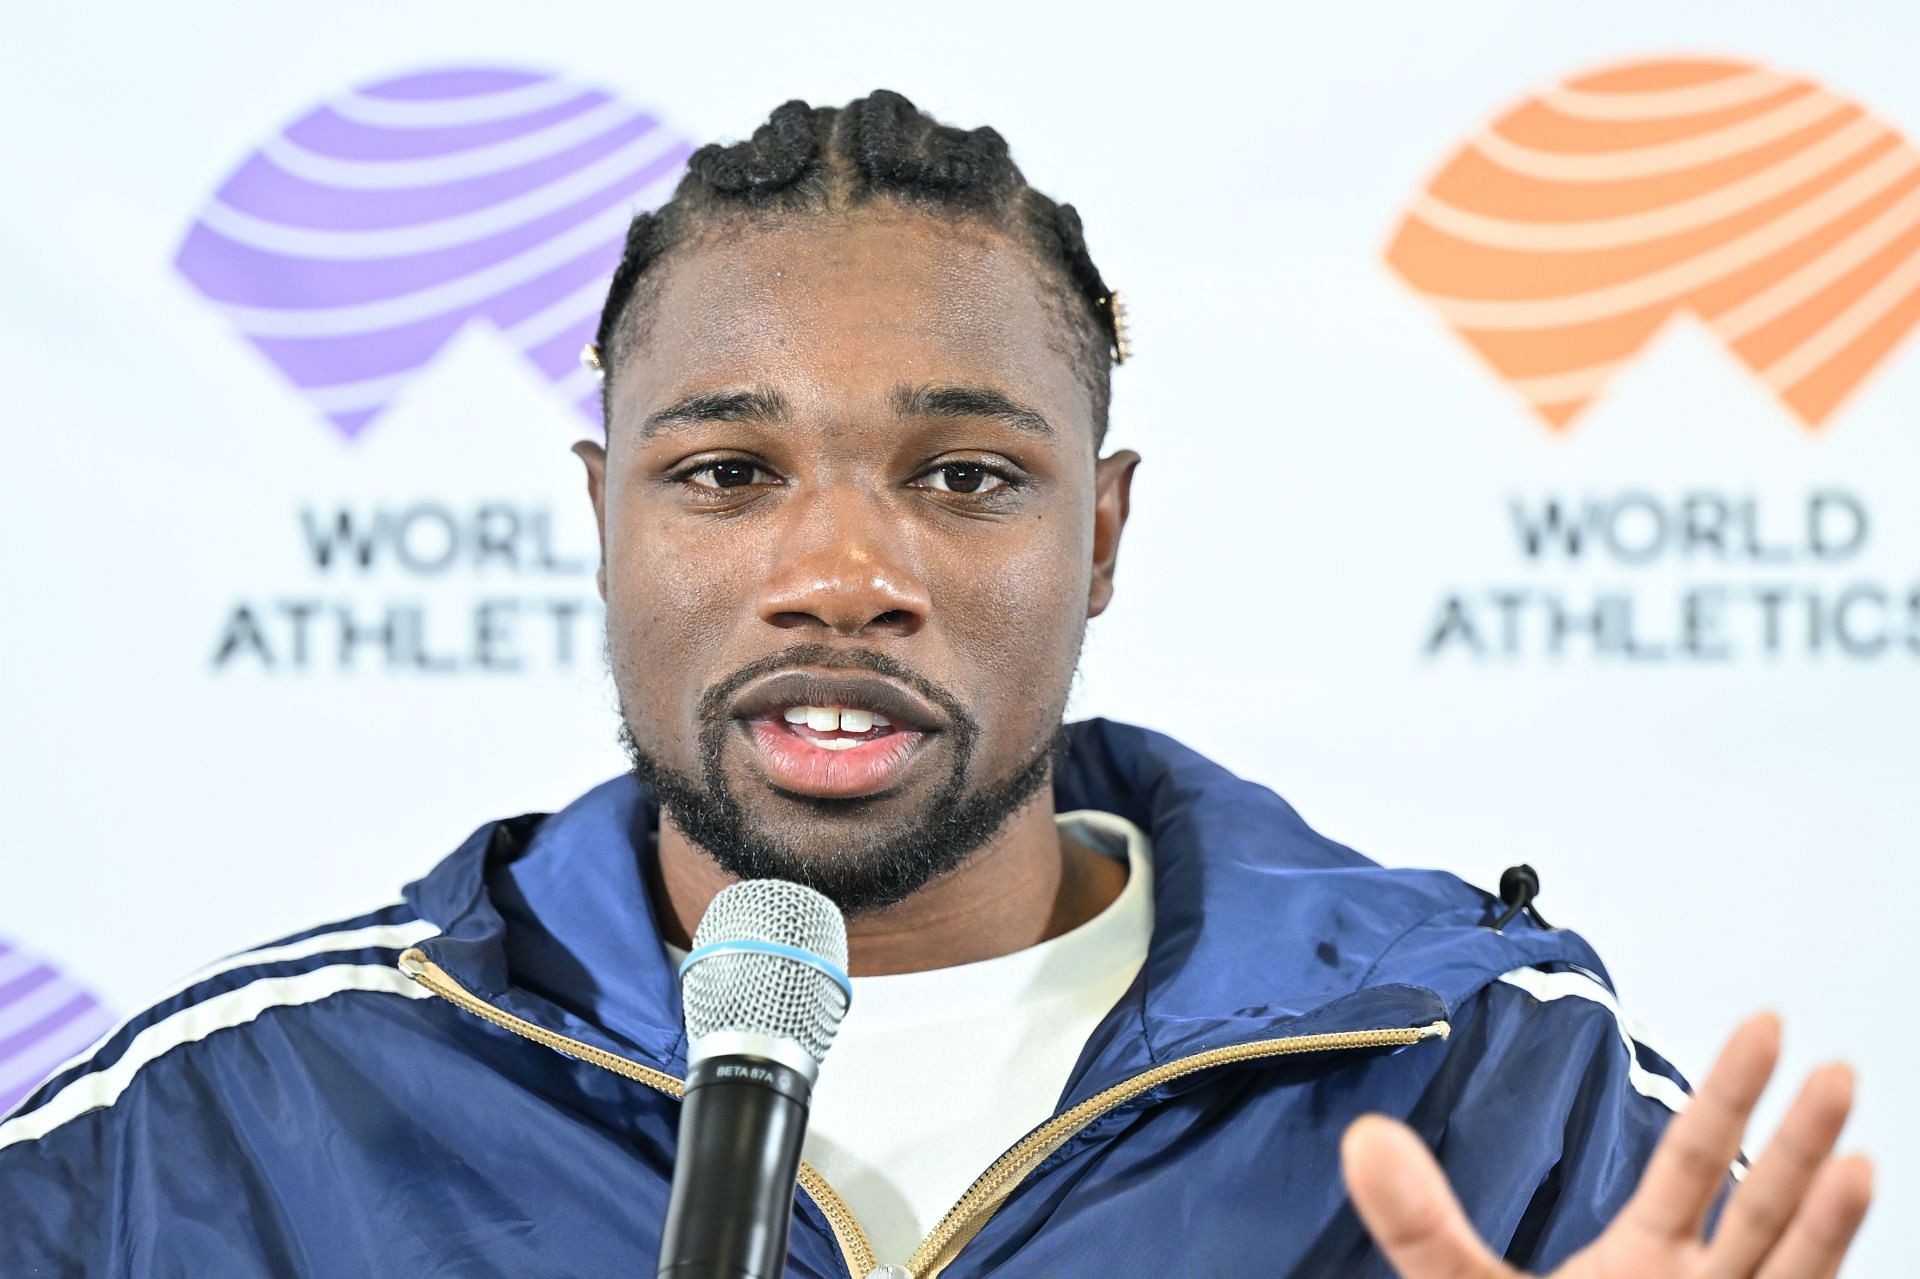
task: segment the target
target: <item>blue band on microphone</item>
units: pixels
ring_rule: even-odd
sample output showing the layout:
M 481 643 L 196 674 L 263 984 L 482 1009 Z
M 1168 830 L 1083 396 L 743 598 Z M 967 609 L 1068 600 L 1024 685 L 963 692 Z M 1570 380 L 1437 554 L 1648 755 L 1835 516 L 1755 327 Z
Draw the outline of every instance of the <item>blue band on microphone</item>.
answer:
M 824 958 L 803 949 L 782 944 L 751 939 L 741 939 L 713 943 L 693 949 L 680 964 L 678 974 L 683 978 L 692 966 L 701 960 L 718 954 L 735 953 L 765 954 L 797 961 L 815 969 L 831 979 L 840 990 L 850 1007 L 853 992 L 848 976 Z

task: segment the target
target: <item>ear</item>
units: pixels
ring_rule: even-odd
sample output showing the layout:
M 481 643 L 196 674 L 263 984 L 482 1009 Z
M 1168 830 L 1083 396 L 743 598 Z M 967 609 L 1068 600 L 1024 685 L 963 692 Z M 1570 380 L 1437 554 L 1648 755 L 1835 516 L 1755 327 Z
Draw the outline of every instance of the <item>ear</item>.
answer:
M 1129 513 L 1131 483 L 1141 456 L 1130 450 L 1121 450 L 1096 462 L 1094 524 L 1091 579 L 1087 615 L 1091 618 L 1103 612 L 1111 601 L 1114 575 L 1121 536 Z
M 589 494 L 594 510 L 600 551 L 600 562 L 596 577 L 598 591 L 604 603 L 607 595 L 606 557 L 605 482 L 607 456 L 604 447 L 591 440 L 583 439 L 572 445 L 572 450 L 582 461 L 585 467 Z

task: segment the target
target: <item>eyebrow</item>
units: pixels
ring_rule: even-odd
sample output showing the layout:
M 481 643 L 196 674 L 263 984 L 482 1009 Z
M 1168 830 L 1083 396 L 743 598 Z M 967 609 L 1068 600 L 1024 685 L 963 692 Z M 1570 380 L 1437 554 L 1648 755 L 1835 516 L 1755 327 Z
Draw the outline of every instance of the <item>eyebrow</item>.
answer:
M 785 420 L 788 413 L 787 401 L 776 390 L 755 389 L 744 391 L 699 393 L 685 397 L 650 415 L 641 424 L 638 438 L 642 441 L 679 427 L 714 421 L 771 423 Z
M 1056 435 L 1055 429 L 1042 414 L 991 388 L 960 385 L 932 385 L 928 386 L 900 386 L 891 397 L 894 410 L 902 416 L 949 418 L 988 418 L 1000 420 L 1018 429 L 1050 437 Z
M 905 417 L 988 418 L 1001 421 L 1021 430 L 1049 437 L 1058 434 L 1045 416 L 999 391 L 984 387 L 957 385 L 897 386 L 890 398 L 895 412 Z M 708 422 L 748 422 L 768 424 L 787 420 L 788 403 L 780 393 L 766 388 L 740 391 L 696 393 L 685 397 L 651 414 L 642 422 L 638 436 L 642 442 L 677 428 Z

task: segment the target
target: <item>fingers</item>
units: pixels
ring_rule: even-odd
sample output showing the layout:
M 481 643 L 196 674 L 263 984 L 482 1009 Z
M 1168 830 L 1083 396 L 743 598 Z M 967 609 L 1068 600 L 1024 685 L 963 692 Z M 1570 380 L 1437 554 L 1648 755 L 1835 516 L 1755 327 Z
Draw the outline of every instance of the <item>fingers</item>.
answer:
M 1780 1242 L 1759 1271 L 1757 1279 L 1821 1279 L 1836 1272 L 1842 1258 L 1865 1215 L 1872 1194 L 1873 1168 L 1865 1156 L 1853 1155 L 1827 1162 L 1818 1172 L 1804 1202 Z
M 1622 1213 L 1622 1219 L 1658 1237 L 1696 1236 L 1738 1150 L 1745 1125 L 1778 1059 L 1781 1023 L 1770 1012 L 1750 1019 L 1735 1030 L 1708 1076 L 1684 1111 L 1672 1121 L 1656 1148 L 1640 1184 Z
M 1349 1126 L 1342 1142 L 1343 1171 L 1356 1211 L 1395 1271 L 1405 1279 L 1511 1279 L 1513 1272 L 1487 1250 L 1466 1218 L 1443 1173 L 1418 1137 L 1403 1125 L 1380 1116 L 1364 1116 Z
M 1730 1200 L 1708 1249 L 1709 1274 L 1749 1276 L 1787 1230 L 1838 1138 L 1852 1104 L 1855 1077 L 1845 1065 L 1829 1065 L 1811 1074 L 1773 1139 Z

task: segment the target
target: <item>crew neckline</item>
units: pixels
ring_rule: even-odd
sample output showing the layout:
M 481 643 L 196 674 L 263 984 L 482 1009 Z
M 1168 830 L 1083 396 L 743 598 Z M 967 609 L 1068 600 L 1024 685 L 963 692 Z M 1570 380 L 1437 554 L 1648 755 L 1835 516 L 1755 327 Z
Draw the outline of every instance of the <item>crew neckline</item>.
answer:
M 1154 921 L 1150 847 L 1144 833 L 1123 817 L 1091 809 L 1055 815 L 1056 829 L 1099 852 L 1126 861 L 1129 875 L 1121 893 L 1096 915 L 1072 929 L 1021 950 L 968 963 L 905 973 L 853 977 L 853 1006 L 862 1021 L 904 1025 L 951 1021 L 1000 1013 L 1010 1006 L 1072 997 L 1110 963 L 1112 955 L 1133 946 L 1142 949 Z M 676 968 L 688 952 L 663 941 L 666 952 Z

